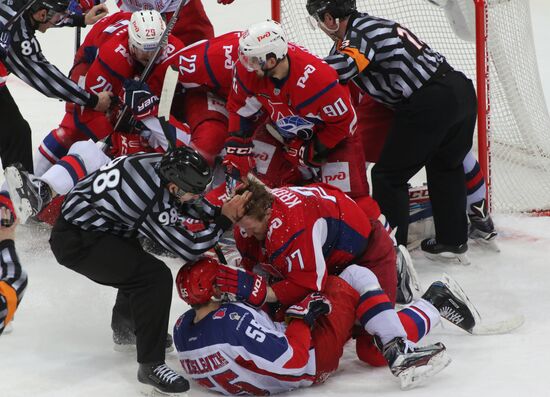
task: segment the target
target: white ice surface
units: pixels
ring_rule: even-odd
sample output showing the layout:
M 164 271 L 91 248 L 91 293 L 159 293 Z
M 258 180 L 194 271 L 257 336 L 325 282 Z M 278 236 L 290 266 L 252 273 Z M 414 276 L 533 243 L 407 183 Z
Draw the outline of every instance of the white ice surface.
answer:
M 435 329 L 426 342 L 443 341 L 453 359 L 450 366 L 421 388 L 406 392 L 400 391 L 396 380 L 386 368 L 374 369 L 365 366 L 354 357 L 353 348 L 347 350 L 339 371 L 322 386 L 292 392 L 301 396 L 396 396 L 405 394 L 410 397 L 427 395 L 456 397 L 477 396 L 512 397 L 523 396 L 540 397 L 550 395 L 549 363 L 550 341 L 550 218 L 496 215 L 495 220 L 500 234 L 499 243 L 502 250 L 499 254 L 486 252 L 472 244 L 470 252 L 472 265 L 468 267 L 439 265 L 428 261 L 418 252 L 412 253 L 424 288 L 446 271 L 460 282 L 485 318 L 493 321 L 518 313 L 525 315 L 525 325 L 508 335 L 490 336 L 471 336 L 447 323 L 444 328 Z M 29 274 L 29 287 L 15 320 L 13 333 L 0 337 L 0 397 L 127 397 L 139 395 L 135 360 L 132 354 L 115 353 L 111 348 L 110 313 L 115 294 L 113 289 L 97 285 L 57 264 L 49 249 L 47 232 L 19 227 L 17 246 L 23 265 Z M 20 82 L 10 79 L 9 86 L 21 110 L 33 129 L 35 145 L 59 121 L 63 113 L 63 104 L 37 94 Z M 269 15 L 269 0 L 236 0 L 232 6 L 218 6 L 214 0 L 203 0 L 219 33 L 244 27 Z M 547 36 L 550 32 L 550 2 L 546 0 L 531 0 L 538 60 L 546 95 L 550 99 L 550 54 Z M 39 38 L 49 59 L 65 70 L 70 67 L 73 42 L 72 32 L 66 28 Z M 174 292 L 170 326 L 186 308 Z M 189 396 L 213 395 L 193 385 Z M 172 368 L 179 368 L 176 356 L 172 353 L 166 357 Z M 167 261 L 175 275 L 179 266 L 175 260 Z

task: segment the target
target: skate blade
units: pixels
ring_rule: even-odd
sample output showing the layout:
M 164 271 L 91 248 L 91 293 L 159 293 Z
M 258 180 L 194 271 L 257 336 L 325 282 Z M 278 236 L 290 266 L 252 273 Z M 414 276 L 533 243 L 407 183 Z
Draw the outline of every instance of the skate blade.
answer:
M 464 253 L 465 254 L 457 254 L 449 252 L 443 252 L 438 254 L 434 254 L 423 251 L 425 256 L 430 260 L 437 262 L 452 264 L 457 264 L 465 266 L 470 265 L 471 263 L 468 256 Z
M 400 386 L 402 390 L 410 390 L 424 383 L 428 379 L 440 372 L 450 364 L 452 360 L 445 350 L 444 350 L 431 358 L 425 365 L 410 368 L 404 371 L 399 374 Z
M 482 247 L 482 248 L 493 252 L 497 252 L 497 253 L 501 252 L 500 248 L 496 242 L 496 233 L 495 236 L 489 239 L 481 238 L 471 238 L 472 241 L 478 244 L 478 246 Z
M 475 322 L 473 329 L 475 329 L 477 325 L 481 323 L 481 316 L 479 312 L 475 306 L 468 297 L 460 285 L 452 278 L 447 274 L 443 274 L 442 278 L 442 282 L 450 289 L 452 293 L 456 295 L 460 300 L 464 302 L 473 315 Z M 466 332 L 473 333 L 473 330 Z
M 188 393 L 187 392 L 175 393 L 169 393 L 163 392 L 150 385 L 141 384 L 140 387 L 140 394 L 146 397 L 188 397 Z
M 22 224 L 26 223 L 27 219 L 32 215 L 32 208 L 28 199 L 22 198 L 17 191 L 23 188 L 23 181 L 18 170 L 14 167 L 7 167 L 4 172 L 5 172 L 5 179 L 7 183 L 10 196 L 17 217 L 20 223 Z
M 416 271 L 412 258 L 407 248 L 403 245 L 399 245 L 398 248 L 402 254 L 405 261 L 405 265 L 409 274 L 411 286 L 413 290 L 413 297 L 416 298 L 420 297 L 424 291 L 421 285 L 418 274 Z

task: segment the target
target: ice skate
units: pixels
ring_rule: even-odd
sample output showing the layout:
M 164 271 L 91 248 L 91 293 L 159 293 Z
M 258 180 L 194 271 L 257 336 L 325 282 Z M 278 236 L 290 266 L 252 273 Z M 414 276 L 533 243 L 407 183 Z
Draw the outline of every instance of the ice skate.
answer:
M 5 176 L 8 186 L 12 202 L 17 216 L 22 224 L 27 222 L 28 218 L 34 216 L 44 208 L 44 206 L 52 200 L 52 192 L 49 186 L 43 181 L 24 170 L 21 164 L 15 164 L 5 168 Z
M 466 265 L 470 265 L 470 260 L 466 254 L 468 247 L 467 243 L 456 246 L 452 245 L 439 244 L 434 238 L 422 240 L 421 248 L 427 258 L 431 260 L 436 261 Z
M 137 376 L 139 382 L 145 385 L 152 386 L 153 390 L 164 396 L 181 396 L 186 395 L 185 392 L 189 390 L 190 386 L 188 381 L 182 376 L 167 366 L 165 362 L 158 362 L 160 363 L 140 364 Z
M 411 257 L 406 247 L 400 244 L 396 249 L 397 259 L 397 293 L 396 302 L 400 304 L 406 304 L 411 303 L 415 296 L 420 296 L 422 292 L 418 276 Z
M 495 241 L 498 234 L 495 229 L 493 221 L 487 211 L 485 200 L 484 198 L 478 202 L 471 204 L 470 209 L 472 212 L 468 214 L 469 220 L 469 238 L 479 243 L 484 245 L 493 250 L 499 252 L 500 250 Z
M 445 274 L 442 281 L 437 281 L 432 284 L 424 294 L 422 298 L 430 302 L 433 306 L 437 308 L 443 318 L 447 320 L 468 332 L 473 334 L 473 329 L 480 320 L 480 315 L 458 283 Z
M 404 390 L 413 388 L 419 385 L 445 368 L 451 362 L 451 358 L 447 354 L 445 346 L 441 343 L 419 347 L 412 346 L 412 343 L 400 337 L 396 337 L 385 345 L 382 349 L 383 354 L 387 361 L 392 374 L 400 379 L 401 387 Z

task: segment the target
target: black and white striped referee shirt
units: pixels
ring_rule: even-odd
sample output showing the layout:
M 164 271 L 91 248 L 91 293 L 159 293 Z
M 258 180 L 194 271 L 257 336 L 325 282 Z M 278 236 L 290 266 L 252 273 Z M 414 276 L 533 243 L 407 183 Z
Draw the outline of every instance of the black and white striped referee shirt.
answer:
M 365 13 L 354 13 L 349 18 L 347 31 L 343 40 L 336 43 L 331 50 L 330 54 L 325 60 L 338 72 L 341 83 L 346 83 L 351 80 L 361 89 L 380 102 L 390 105 L 395 105 L 409 97 L 422 86 L 442 68 L 447 70 L 451 69 L 445 58 L 419 39 L 410 31 L 396 22 L 372 16 Z
M 215 207 L 202 200 L 198 209 L 201 213 L 190 206 L 181 207 L 161 182 L 156 170 L 163 154 L 139 154 L 129 156 L 118 157 L 81 181 L 66 195 L 61 211 L 65 220 L 85 230 L 105 232 L 124 237 L 135 237 L 139 234 L 144 235 L 185 260 L 193 260 L 214 246 L 224 231 L 232 226 L 231 221 L 220 213 L 219 207 Z M 202 231 L 193 232 L 182 225 L 182 216 L 203 220 L 210 220 Z
M 28 278 L 27 273 L 23 270 L 15 250 L 14 240 L 4 240 L 0 242 L 0 336 L 3 332 L 5 327 L 23 298 L 28 282 Z
M 10 28 L 12 42 L 6 58 L 2 62 L 9 71 L 34 88 L 48 97 L 61 99 L 65 101 L 92 108 L 97 105 L 98 99 L 96 95 L 88 92 L 66 76 L 56 67 L 48 62 L 42 53 L 40 45 L 35 36 L 35 31 L 27 15 L 22 15 Z M 24 3 L 20 0 L 3 0 L 0 4 L 0 22 L 5 24 Z M 74 26 L 83 26 L 83 16 L 70 16 L 64 20 L 63 26 L 67 25 Z

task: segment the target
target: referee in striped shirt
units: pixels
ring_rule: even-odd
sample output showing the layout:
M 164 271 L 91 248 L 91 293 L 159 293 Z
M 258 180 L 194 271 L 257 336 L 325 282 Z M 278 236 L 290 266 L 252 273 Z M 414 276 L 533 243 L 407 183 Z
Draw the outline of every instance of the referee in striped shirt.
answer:
M 139 154 L 117 158 L 79 182 L 66 196 L 62 205 L 61 215 L 51 231 L 50 244 L 58 262 L 100 284 L 118 288 L 117 301 L 113 310 L 113 332 L 122 332 L 121 325 L 125 322 L 135 336 L 139 367 L 138 378 L 142 383 L 153 383 L 165 393 L 186 391 L 189 387 L 187 381 L 165 366 L 165 352 L 173 284 L 171 272 L 164 262 L 144 251 L 137 239 L 139 235 L 147 237 L 186 261 L 192 261 L 214 246 L 223 233 L 243 214 L 247 197 L 236 195 L 220 208 L 198 199 L 212 179 L 211 171 L 203 157 L 189 147 L 182 147 L 164 154 Z M 181 217 L 193 218 L 205 221 L 205 229 L 196 232 L 187 229 L 182 223 Z
M 10 211 L 6 208 L 0 208 L 0 335 L 4 332 L 7 326 L 13 319 L 16 311 L 24 295 L 28 282 L 27 274 L 21 265 L 14 245 L 16 224 L 12 223 Z
M 307 0 L 307 10 L 320 28 L 336 42 L 325 60 L 338 71 L 341 83 L 352 82 L 376 100 L 395 109 L 395 117 L 379 159 L 372 171 L 373 194 L 392 227 L 396 227 L 398 244 L 407 244 L 409 207 L 407 182 L 425 165 L 436 230 L 436 238 L 422 241 L 422 250 L 436 257 L 443 252 L 459 257 L 467 251 L 466 185 L 462 162 L 471 147 L 477 112 L 477 100 L 473 83 L 462 73 L 454 70 L 442 55 L 432 49 L 399 23 L 358 12 L 354 0 Z
M 70 14 L 66 11 L 71 0 L 39 0 L 8 28 L 3 28 L 7 23 L 26 3 L 22 0 L 2 0 L 0 4 L 0 34 L 9 36 L 3 51 L 5 56 L 0 60 L 8 70 L 29 85 L 50 98 L 56 98 L 104 112 L 109 109 L 112 94 L 108 91 L 97 94 L 86 91 L 66 76 L 56 67 L 48 62 L 42 53 L 40 45 L 35 35 L 36 31 L 44 32 L 52 27 L 67 26 L 83 26 L 93 24 L 107 14 L 107 7 L 102 4 L 94 7 L 85 15 Z M 23 118 L 7 87 L 2 85 L 0 80 L 0 119 L 2 123 L 0 130 L 0 156 L 4 168 L 19 161 L 30 172 L 32 172 L 32 153 L 31 132 L 27 123 Z

